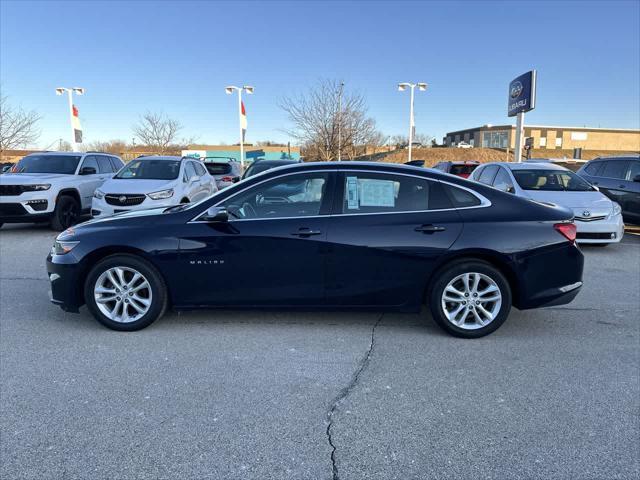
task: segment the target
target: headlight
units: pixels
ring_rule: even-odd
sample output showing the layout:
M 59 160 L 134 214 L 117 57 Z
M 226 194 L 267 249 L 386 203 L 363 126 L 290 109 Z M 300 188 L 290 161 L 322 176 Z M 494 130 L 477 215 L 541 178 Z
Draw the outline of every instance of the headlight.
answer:
M 44 191 L 50 189 L 51 185 L 52 184 L 36 184 L 32 185 L 24 185 L 23 188 L 24 191 Z
M 105 193 L 100 190 L 95 190 L 93 197 L 97 199 L 101 199 L 104 198 Z
M 154 200 L 166 199 L 172 197 L 174 193 L 174 189 L 168 189 L 160 191 L 156 192 L 150 193 L 149 192 L 148 197 Z
M 613 202 L 613 216 L 615 216 L 621 214 L 621 207 L 617 202 Z
M 62 255 L 66 254 L 71 251 L 74 247 L 80 243 L 79 241 L 62 241 L 56 240 L 51 250 L 51 255 Z

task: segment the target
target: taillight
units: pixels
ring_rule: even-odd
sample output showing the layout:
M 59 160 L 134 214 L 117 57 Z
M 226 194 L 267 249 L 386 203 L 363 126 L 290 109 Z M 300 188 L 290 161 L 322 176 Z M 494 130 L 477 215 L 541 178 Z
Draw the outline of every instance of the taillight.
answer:
M 222 177 L 221 181 L 226 182 L 231 182 L 233 181 L 233 177 L 229 176 L 226 176 Z
M 569 241 L 573 243 L 576 239 L 576 225 L 573 223 L 558 223 L 554 224 L 554 228 L 560 233 Z

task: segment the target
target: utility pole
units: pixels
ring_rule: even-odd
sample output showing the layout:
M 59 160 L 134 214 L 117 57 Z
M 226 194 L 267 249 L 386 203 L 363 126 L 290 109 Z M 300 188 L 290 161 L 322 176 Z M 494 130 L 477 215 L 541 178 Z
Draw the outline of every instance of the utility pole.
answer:
M 341 137 L 342 115 L 342 99 L 344 84 L 344 82 L 341 82 L 339 91 L 338 104 L 338 156 L 337 160 L 341 162 L 341 143 L 342 139 Z
M 410 83 L 404 82 L 398 84 L 398 90 L 403 91 L 409 88 L 410 90 L 410 109 L 409 128 L 408 151 L 408 162 L 412 162 L 412 148 L 414 132 L 415 128 L 414 115 L 414 92 L 416 85 L 420 91 L 424 91 L 428 88 L 426 83 Z

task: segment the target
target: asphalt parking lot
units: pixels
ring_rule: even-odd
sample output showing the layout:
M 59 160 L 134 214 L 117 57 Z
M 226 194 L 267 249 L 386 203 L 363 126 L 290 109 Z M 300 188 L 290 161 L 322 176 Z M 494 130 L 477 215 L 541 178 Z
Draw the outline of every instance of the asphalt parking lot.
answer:
M 45 259 L 55 234 L 45 227 L 13 225 L 0 230 L 0 377 L 1 479 L 89 478 L 94 479 L 302 479 L 533 478 L 626 479 L 640 476 L 640 236 L 626 235 L 622 244 L 603 248 L 585 247 L 585 287 L 571 305 L 534 311 L 513 311 L 507 323 L 491 336 L 472 341 L 449 337 L 422 315 L 366 313 L 238 312 L 215 311 L 169 315 L 139 333 L 121 333 L 104 329 L 83 308 L 80 315 L 68 314 L 49 303 Z

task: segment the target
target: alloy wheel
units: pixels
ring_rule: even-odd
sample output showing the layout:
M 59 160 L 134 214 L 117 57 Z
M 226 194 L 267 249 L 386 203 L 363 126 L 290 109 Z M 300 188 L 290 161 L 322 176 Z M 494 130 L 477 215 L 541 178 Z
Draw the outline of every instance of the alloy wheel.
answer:
M 136 321 L 143 317 L 150 309 L 152 301 L 152 293 L 149 281 L 138 271 L 130 267 L 116 266 L 104 271 L 97 279 L 94 288 L 94 299 L 99 310 L 110 320 L 121 323 L 128 323 Z
M 441 301 L 443 311 L 448 321 L 459 328 L 467 330 L 475 330 L 487 326 L 498 316 L 502 303 L 502 294 L 496 282 L 490 277 L 481 273 L 471 272 L 458 275 L 449 282 L 443 291 Z

